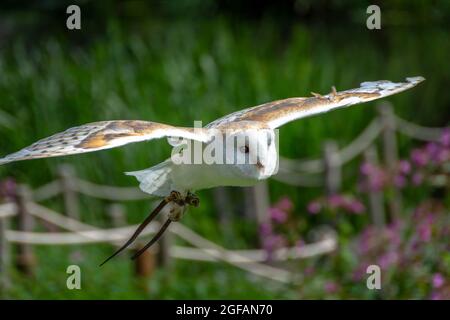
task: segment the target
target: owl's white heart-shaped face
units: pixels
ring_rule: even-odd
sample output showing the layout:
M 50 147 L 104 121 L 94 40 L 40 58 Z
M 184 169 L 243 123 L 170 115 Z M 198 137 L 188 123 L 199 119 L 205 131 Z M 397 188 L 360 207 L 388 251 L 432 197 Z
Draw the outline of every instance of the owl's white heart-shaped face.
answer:
M 255 129 L 257 128 L 239 131 L 225 136 L 225 156 L 226 164 L 231 167 L 235 174 L 239 174 L 247 178 L 260 180 L 265 179 L 276 173 L 278 166 L 277 136 L 274 130 L 270 129 Z

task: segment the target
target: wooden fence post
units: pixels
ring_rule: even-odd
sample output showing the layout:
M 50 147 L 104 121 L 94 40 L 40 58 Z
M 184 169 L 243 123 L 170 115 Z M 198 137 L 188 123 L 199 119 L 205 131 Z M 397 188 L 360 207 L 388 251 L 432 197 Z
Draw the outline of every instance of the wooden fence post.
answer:
M 110 217 L 112 226 L 115 227 L 120 227 L 126 225 L 126 221 L 125 212 L 123 205 L 116 203 L 114 203 L 108 206 L 108 213 Z
M 330 196 L 339 192 L 341 185 L 341 167 L 337 145 L 335 141 L 330 140 L 325 142 L 323 150 L 324 163 L 325 171 L 325 181 L 326 195 Z
M 10 287 L 9 271 L 10 251 L 10 247 L 6 237 L 6 232 L 9 228 L 9 218 L 0 218 L 0 297 L 5 297 L 5 291 Z
M 270 202 L 270 197 L 269 193 L 268 182 L 265 180 L 253 186 L 254 198 L 255 202 L 256 214 L 258 224 L 266 223 L 271 220 L 269 214 Z
M 368 194 L 369 200 L 370 211 L 373 223 L 378 228 L 384 227 L 385 223 L 385 215 L 383 199 L 383 194 L 379 191 L 375 191 L 369 190 Z M 378 165 L 378 159 L 377 152 L 374 146 L 372 146 L 364 152 L 364 157 L 366 163 L 374 165 Z
M 390 178 L 394 177 L 398 161 L 396 133 L 396 125 L 394 112 L 391 104 L 387 102 L 384 102 L 378 105 L 378 113 L 379 111 L 382 127 L 383 152 L 384 158 L 384 164 L 388 172 Z M 401 193 L 393 185 L 390 189 L 392 197 L 389 202 L 390 216 L 391 220 L 398 216 L 401 210 Z
M 136 258 L 135 268 L 137 276 L 141 277 L 148 278 L 153 274 L 156 268 L 156 262 L 154 248 L 150 248 L 142 253 L 139 257 Z M 142 243 L 144 242 L 139 241 L 136 246 L 136 251 L 142 249 L 145 244 Z
M 33 225 L 34 223 L 32 215 L 28 212 L 28 205 L 32 198 L 31 192 L 28 186 L 24 185 L 19 185 L 17 189 L 17 193 L 16 200 L 18 211 L 18 229 L 21 231 L 28 232 L 33 230 Z M 16 265 L 18 269 L 23 273 L 29 276 L 33 276 L 33 269 L 36 263 L 31 244 L 23 243 L 18 243 L 18 254 L 16 260 Z
M 80 220 L 78 197 L 74 187 L 75 181 L 75 172 L 73 167 L 66 164 L 59 166 L 58 170 L 64 202 L 64 210 L 66 215 L 71 218 L 76 220 Z
M 270 206 L 270 199 L 267 181 L 263 180 L 251 188 L 252 193 L 253 207 L 254 209 L 256 220 L 259 225 L 270 222 L 269 210 Z
M 251 220 L 256 220 L 256 215 L 254 206 L 253 202 L 253 187 L 243 187 L 242 189 L 244 197 L 244 210 L 243 214 L 246 219 Z
M 145 251 L 138 257 L 134 260 L 135 262 L 134 267 L 135 265 L 135 273 L 137 277 L 141 279 L 139 282 L 139 287 L 147 293 L 149 289 L 148 282 L 144 280 L 151 278 L 156 268 L 155 248 L 153 247 Z M 142 248 L 145 244 L 139 240 L 135 247 L 136 252 Z
M 227 226 L 228 226 L 231 220 L 232 214 L 231 203 L 228 191 L 225 187 L 218 187 L 213 189 L 213 196 L 216 210 L 219 216 L 219 221 L 221 226 L 228 230 Z
M 265 224 L 271 223 L 269 212 L 270 204 L 270 199 L 267 181 L 262 181 L 254 186 L 249 188 L 245 188 L 245 206 L 246 216 L 251 218 L 256 219 L 258 226 Z M 263 244 L 263 239 L 260 239 L 260 243 Z
M 159 239 L 156 246 L 150 248 L 141 254 L 135 261 L 135 269 L 137 277 L 149 278 L 153 275 L 157 267 L 158 266 L 163 267 L 168 275 L 172 266 L 172 259 L 170 255 L 170 248 L 172 245 L 172 235 L 169 229 Z M 158 220 L 161 225 L 166 221 L 169 211 L 173 204 L 169 203 L 162 211 L 158 218 Z M 140 249 L 144 246 L 143 242 L 139 241 L 135 248 L 136 251 Z M 143 288 L 147 290 L 148 289 L 145 285 Z
M 173 244 L 173 236 L 170 230 L 166 230 L 166 231 L 161 237 L 158 242 L 157 261 L 159 266 L 163 267 L 167 270 L 172 267 L 173 261 L 170 254 L 171 247 Z M 169 203 L 163 210 L 162 214 L 159 215 L 159 221 L 161 225 L 166 221 L 172 203 Z

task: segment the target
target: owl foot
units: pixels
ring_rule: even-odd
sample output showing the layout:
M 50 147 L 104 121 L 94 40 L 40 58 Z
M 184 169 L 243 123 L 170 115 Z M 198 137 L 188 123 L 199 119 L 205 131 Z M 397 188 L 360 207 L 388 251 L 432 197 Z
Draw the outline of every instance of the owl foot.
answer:
M 191 206 L 198 207 L 200 202 L 199 198 L 194 194 L 190 192 L 189 191 L 185 199 L 186 204 L 190 205 Z
M 168 202 L 166 203 L 173 202 L 181 206 L 185 205 L 184 204 L 184 199 L 180 192 L 176 191 L 171 191 L 169 196 L 162 200 Z

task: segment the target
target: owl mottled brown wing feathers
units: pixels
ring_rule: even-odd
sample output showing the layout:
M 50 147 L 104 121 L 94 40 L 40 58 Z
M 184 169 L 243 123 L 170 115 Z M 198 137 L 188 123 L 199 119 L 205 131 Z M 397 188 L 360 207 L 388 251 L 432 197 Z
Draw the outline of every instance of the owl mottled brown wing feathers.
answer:
M 38 141 L 27 147 L 17 152 L 0 159 L 0 165 L 10 162 L 22 160 L 41 158 L 60 156 L 83 153 L 112 148 L 135 142 L 165 137 L 178 137 L 205 142 L 209 140 L 208 130 L 199 128 L 185 128 L 172 126 L 153 122 L 133 120 L 119 120 L 115 121 L 104 121 L 91 123 L 69 129 Z
M 333 90 L 330 94 L 322 95 L 315 94 L 308 98 L 292 98 L 270 102 L 254 107 L 235 112 L 212 122 L 203 129 L 199 128 L 182 128 L 153 122 L 132 120 L 124 120 L 96 122 L 72 128 L 39 141 L 17 152 L 0 159 L 0 164 L 16 161 L 29 159 L 51 157 L 83 153 L 112 148 L 135 142 L 165 137 L 176 137 L 204 142 L 208 142 L 214 134 L 214 129 L 232 129 L 245 130 L 251 122 L 257 126 L 268 128 L 276 128 L 288 122 L 334 109 L 370 101 L 392 95 L 411 88 L 425 79 L 421 77 L 412 77 L 403 82 L 396 83 L 389 81 L 362 82 L 359 88 L 338 92 Z
M 338 92 L 332 92 L 326 95 L 321 95 L 315 94 L 311 97 L 290 98 L 271 102 L 235 112 L 212 122 L 206 127 L 226 127 L 229 123 L 239 121 L 254 121 L 266 123 L 270 128 L 276 128 L 295 120 L 334 109 L 374 100 L 395 94 L 411 88 L 425 80 L 422 76 L 406 78 L 406 82 L 401 82 L 397 83 L 385 80 L 368 82 L 361 83 L 359 88 Z

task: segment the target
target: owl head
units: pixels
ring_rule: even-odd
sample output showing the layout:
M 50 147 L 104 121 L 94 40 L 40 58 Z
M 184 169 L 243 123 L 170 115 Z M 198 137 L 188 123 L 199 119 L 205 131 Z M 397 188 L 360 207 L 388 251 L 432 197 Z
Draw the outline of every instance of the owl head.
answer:
M 234 173 L 247 178 L 260 180 L 265 179 L 276 173 L 278 168 L 277 135 L 273 129 L 259 125 L 242 124 L 239 130 L 227 130 L 225 133 L 224 155 L 225 163 Z

